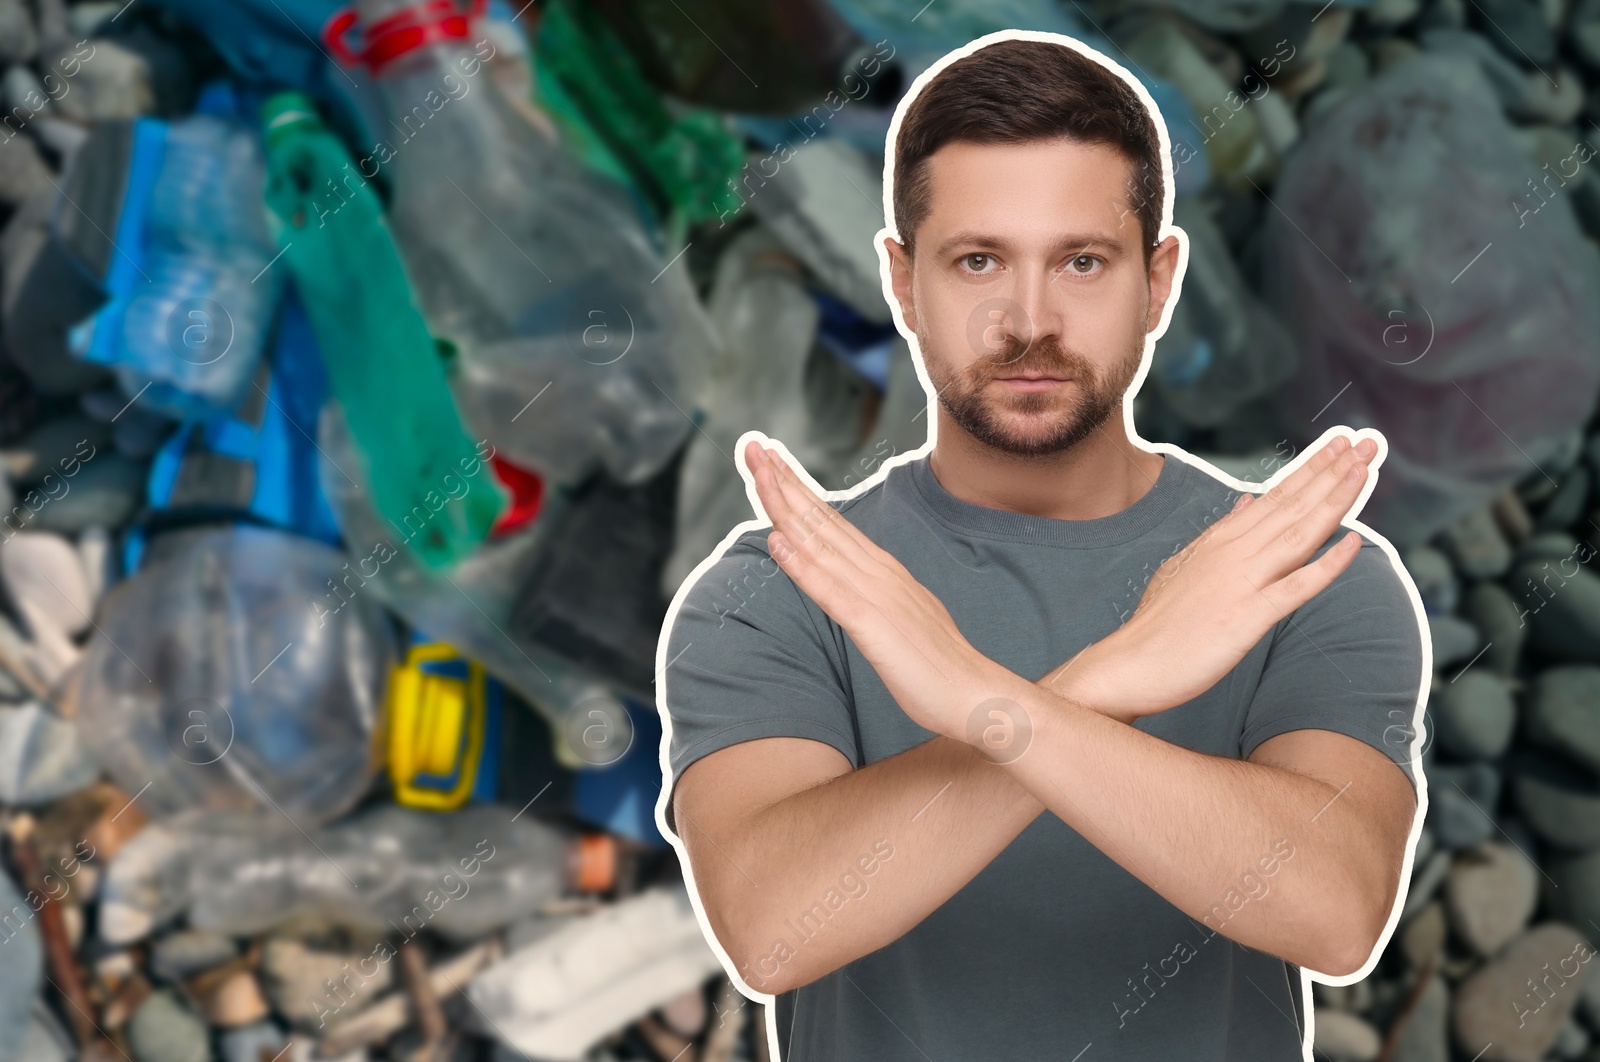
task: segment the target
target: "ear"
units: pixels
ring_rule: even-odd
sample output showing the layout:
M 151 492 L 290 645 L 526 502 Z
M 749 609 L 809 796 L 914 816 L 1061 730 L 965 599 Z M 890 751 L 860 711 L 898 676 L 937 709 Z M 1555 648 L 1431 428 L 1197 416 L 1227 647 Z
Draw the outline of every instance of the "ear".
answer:
M 1152 331 L 1160 323 L 1165 306 L 1171 294 L 1179 257 L 1179 242 L 1177 236 L 1170 234 L 1155 247 L 1152 253 L 1149 272 L 1149 283 L 1150 299 L 1147 313 L 1146 332 Z
M 914 302 L 912 293 L 911 256 L 903 245 L 892 236 L 885 236 L 885 247 L 888 255 L 891 275 L 891 286 L 907 328 L 913 332 L 917 330 Z

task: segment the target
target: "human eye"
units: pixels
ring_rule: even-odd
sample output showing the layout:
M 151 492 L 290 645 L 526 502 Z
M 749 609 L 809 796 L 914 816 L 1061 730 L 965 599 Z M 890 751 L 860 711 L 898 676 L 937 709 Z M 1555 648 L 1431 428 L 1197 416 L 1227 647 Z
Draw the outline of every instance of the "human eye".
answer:
M 1103 258 L 1085 253 L 1080 253 L 1069 258 L 1063 267 L 1062 272 L 1073 276 L 1092 276 L 1097 274 L 1105 264 Z
M 962 271 L 970 275 L 989 275 L 997 270 L 998 265 L 993 256 L 983 253 L 970 253 L 959 257 L 958 264 L 962 267 Z

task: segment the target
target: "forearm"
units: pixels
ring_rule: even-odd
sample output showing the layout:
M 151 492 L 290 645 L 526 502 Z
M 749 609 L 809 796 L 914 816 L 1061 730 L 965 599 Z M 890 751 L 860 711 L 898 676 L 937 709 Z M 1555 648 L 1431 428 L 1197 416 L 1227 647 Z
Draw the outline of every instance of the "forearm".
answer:
M 899 938 L 963 887 L 1043 811 L 1043 805 L 1010 776 L 963 743 L 938 736 L 918 746 L 803 791 L 741 818 L 737 830 L 722 830 L 713 847 L 686 831 L 691 850 L 703 849 L 706 858 L 694 860 L 698 880 L 702 864 L 710 873 L 698 884 L 721 940 L 750 987 L 773 995 L 806 984 Z
M 1354 805 L 1338 787 L 1276 767 L 1199 753 L 1160 739 L 1070 700 L 1073 683 L 1057 683 L 1065 697 L 997 668 L 997 694 L 1016 700 L 1033 724 L 1027 753 L 1002 767 L 1042 803 L 1135 876 L 1193 918 L 1239 942 L 1321 972 L 1341 973 L 1363 960 L 1384 913 L 1371 895 L 1370 885 L 1387 871 L 1370 865 L 1377 849 Z M 1266 885 L 1252 892 L 1243 880 Z

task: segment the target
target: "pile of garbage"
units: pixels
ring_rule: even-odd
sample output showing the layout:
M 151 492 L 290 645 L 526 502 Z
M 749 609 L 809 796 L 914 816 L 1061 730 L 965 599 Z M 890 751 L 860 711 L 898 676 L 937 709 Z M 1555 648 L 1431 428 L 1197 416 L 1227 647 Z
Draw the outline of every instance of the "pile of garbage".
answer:
M 731 451 L 752 427 L 781 439 L 826 488 L 847 488 L 926 440 L 925 394 L 884 300 L 871 235 L 882 226 L 882 152 L 894 103 L 931 62 L 978 35 L 1010 27 L 1070 33 L 1126 65 L 1152 93 L 1172 134 L 1177 222 L 1192 241 L 1184 291 L 1134 410 L 1141 431 L 1259 480 L 1333 422 L 1384 430 L 1390 454 L 1363 518 L 1403 548 L 1432 620 L 1438 674 L 1427 757 L 1432 802 L 1404 920 L 1371 979 L 1317 992 L 1317 1050 L 1333 1059 L 1600 1058 L 1600 981 L 1537 1001 L 1513 1028 L 1492 996 L 1600 933 L 1599 592 L 1589 565 L 1598 537 L 1600 182 L 1589 165 L 1600 107 L 1600 5 L 1589 0 L 1145 0 L 1123 3 L 832 0 L 661 5 L 647 0 L 355 0 L 0 0 L 0 956 L 0 1061 L 60 1059 L 767 1059 L 765 1016 L 730 985 L 694 919 L 676 861 L 653 823 L 660 782 L 655 649 L 670 594 L 750 508 Z

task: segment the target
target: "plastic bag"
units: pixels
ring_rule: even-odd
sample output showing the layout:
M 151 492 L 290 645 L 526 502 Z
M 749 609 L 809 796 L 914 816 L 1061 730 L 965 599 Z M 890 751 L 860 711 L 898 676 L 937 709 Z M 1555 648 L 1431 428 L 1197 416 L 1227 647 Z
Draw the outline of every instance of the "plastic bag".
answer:
M 1400 546 L 1415 544 L 1491 499 L 1554 455 L 1569 432 L 1587 422 L 1600 381 L 1600 255 L 1560 196 L 1542 206 L 1528 186 L 1544 173 L 1519 152 L 1493 92 L 1476 65 L 1456 58 L 1419 54 L 1392 68 L 1335 106 L 1287 158 L 1267 218 L 1263 247 L 1267 296 L 1301 342 L 1302 368 L 1281 393 L 1285 424 L 1306 443 L 1328 422 L 1383 430 L 1391 449 L 1362 517 Z

